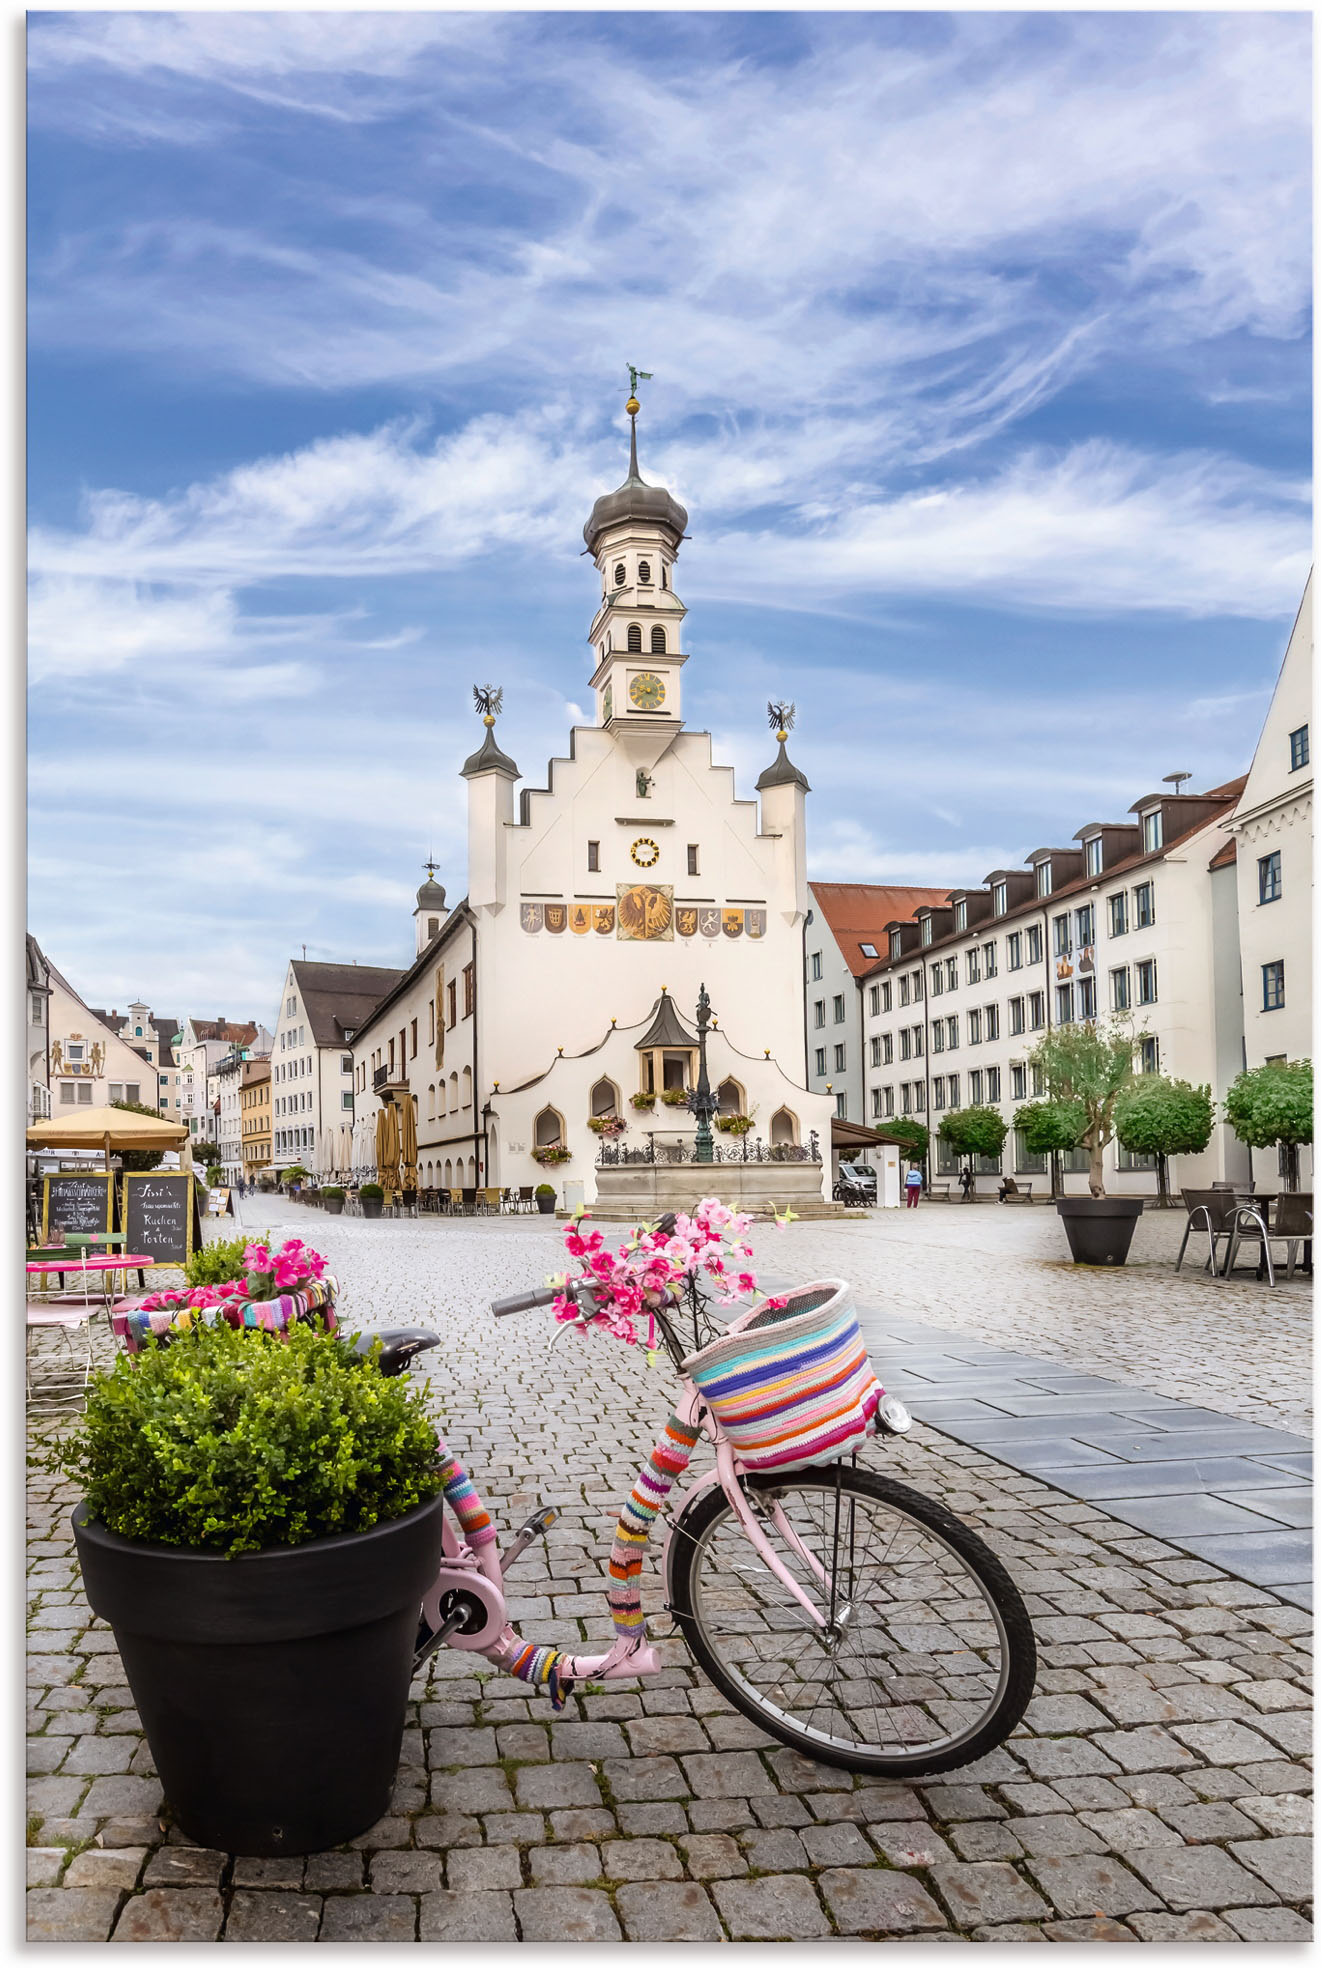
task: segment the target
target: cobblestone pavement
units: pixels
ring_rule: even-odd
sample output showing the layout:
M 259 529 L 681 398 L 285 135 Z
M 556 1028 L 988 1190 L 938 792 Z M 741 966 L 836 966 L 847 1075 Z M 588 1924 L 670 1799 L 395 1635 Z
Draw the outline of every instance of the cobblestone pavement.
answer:
M 1294 1941 L 1309 1938 L 1308 1616 L 1292 1606 L 924 1425 L 902 1443 L 868 1458 L 948 1505 L 981 1531 L 1013 1571 L 1034 1617 L 1042 1661 L 1037 1693 L 1017 1734 L 975 1767 L 909 1786 L 860 1780 L 799 1760 L 733 1713 L 692 1666 L 681 1641 L 661 1640 L 665 1672 L 649 1684 L 576 1694 L 559 1720 L 522 1685 L 443 1652 L 418 1681 L 391 1815 L 347 1848 L 301 1860 L 253 1861 L 195 1848 L 157 1818 L 162 1800 L 110 1632 L 89 1617 L 72 1560 L 68 1496 L 42 1477 L 31 1485 L 28 1937 L 47 1940 L 466 1941 L 933 1939 Z M 444 1335 L 430 1378 L 439 1421 L 507 1525 L 542 1499 L 564 1512 L 548 1540 L 519 1563 L 513 1613 L 531 1635 L 562 1642 L 605 1640 L 604 1563 L 617 1502 L 667 1410 L 668 1374 L 607 1339 L 567 1337 L 547 1361 L 544 1314 L 494 1324 L 474 1307 L 551 1269 L 559 1242 L 541 1223 L 366 1223 L 275 1207 L 331 1257 L 349 1323 L 429 1323 Z M 781 1271 L 855 1273 L 869 1241 L 853 1226 L 788 1236 L 774 1255 Z M 662 1632 L 666 1624 L 654 1581 L 644 1602 Z
M 1184 1402 L 1283 1428 L 1311 1432 L 1311 1281 L 1300 1276 L 1268 1288 L 1246 1268 L 1229 1281 L 1212 1280 L 1192 1254 L 1178 1275 L 1173 1268 L 1186 1221 L 1183 1209 L 1143 1212 L 1126 1267 L 1116 1271 L 1073 1266 L 1056 1212 L 1048 1207 L 932 1202 L 911 1210 L 850 1213 L 847 1229 L 815 1221 L 792 1225 L 793 1266 L 798 1276 L 845 1275 L 863 1298 L 897 1309 L 909 1318 L 1051 1359 Z M 788 1261 L 791 1243 L 772 1227 L 754 1231 L 753 1246 L 768 1270 Z

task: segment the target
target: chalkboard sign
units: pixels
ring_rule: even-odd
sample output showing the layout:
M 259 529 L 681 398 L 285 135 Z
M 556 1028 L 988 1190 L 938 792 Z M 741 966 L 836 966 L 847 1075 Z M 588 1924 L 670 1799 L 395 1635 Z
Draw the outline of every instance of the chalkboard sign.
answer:
M 110 1174 L 84 1171 L 48 1175 L 44 1182 L 42 1229 L 43 1242 L 49 1240 L 52 1231 L 61 1230 L 85 1234 L 109 1232 L 112 1228 L 111 1212 L 113 1200 Z
M 194 1248 L 195 1203 L 192 1174 L 185 1172 L 170 1172 L 159 1170 L 145 1173 L 131 1172 L 124 1175 L 124 1227 L 126 1234 L 126 1254 L 153 1257 L 157 1263 L 183 1265 Z

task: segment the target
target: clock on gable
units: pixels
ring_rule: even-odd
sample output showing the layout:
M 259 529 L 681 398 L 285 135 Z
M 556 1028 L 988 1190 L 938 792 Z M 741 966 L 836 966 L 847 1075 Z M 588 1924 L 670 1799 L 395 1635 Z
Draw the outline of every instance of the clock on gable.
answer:
M 634 708 L 643 711 L 656 711 L 665 704 L 666 688 L 662 678 L 650 671 L 635 673 L 630 681 L 628 691 L 630 701 Z

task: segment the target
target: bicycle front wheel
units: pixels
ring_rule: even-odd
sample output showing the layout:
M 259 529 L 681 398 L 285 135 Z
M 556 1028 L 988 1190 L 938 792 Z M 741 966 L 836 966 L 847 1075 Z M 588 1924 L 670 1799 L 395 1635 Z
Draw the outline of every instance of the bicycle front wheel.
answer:
M 841 1465 L 745 1479 L 745 1492 L 772 1550 L 827 1623 L 820 1625 L 759 1556 L 719 1486 L 703 1491 L 680 1516 L 671 1542 L 670 1604 L 697 1662 L 730 1703 L 775 1738 L 818 1762 L 883 1777 L 914 1778 L 960 1767 L 1000 1744 L 1020 1721 L 1032 1691 L 1037 1662 L 1031 1623 L 1018 1591 L 1000 1561 L 976 1535 L 940 1505 L 871 1470 Z

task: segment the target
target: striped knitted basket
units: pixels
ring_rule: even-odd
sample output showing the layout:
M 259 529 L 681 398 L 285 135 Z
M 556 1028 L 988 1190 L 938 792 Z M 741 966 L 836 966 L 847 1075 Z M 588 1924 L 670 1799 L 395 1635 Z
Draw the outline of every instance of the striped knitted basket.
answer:
M 830 1279 L 807 1285 L 788 1295 L 784 1308 L 761 1307 L 735 1321 L 725 1334 L 683 1362 L 744 1466 L 752 1470 L 783 1470 L 842 1456 L 859 1447 L 885 1394 L 872 1369 L 846 1282 Z

